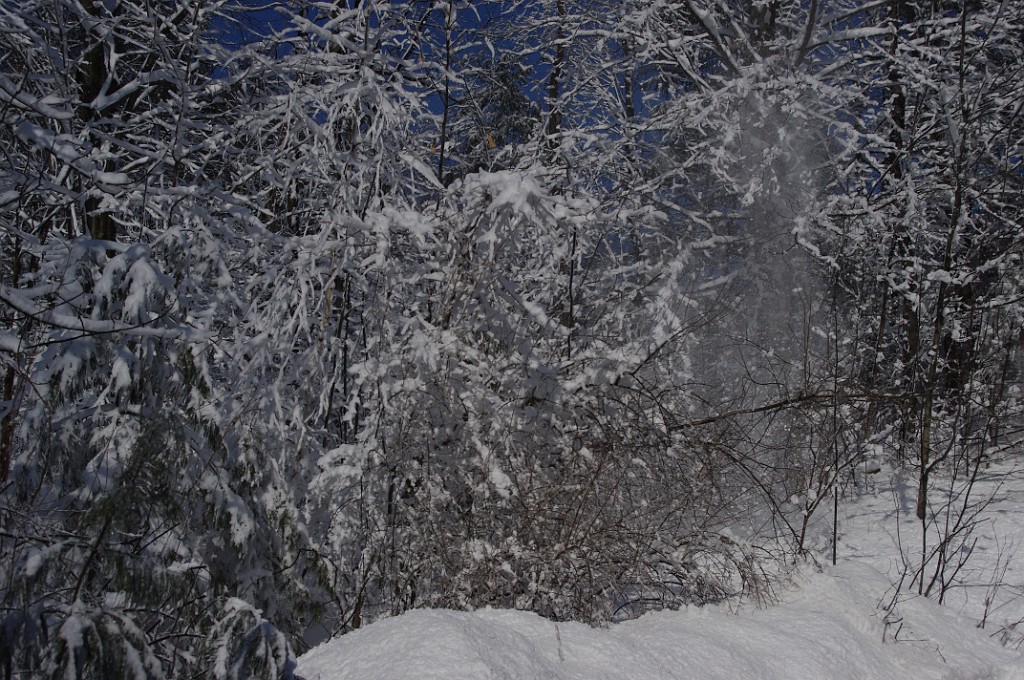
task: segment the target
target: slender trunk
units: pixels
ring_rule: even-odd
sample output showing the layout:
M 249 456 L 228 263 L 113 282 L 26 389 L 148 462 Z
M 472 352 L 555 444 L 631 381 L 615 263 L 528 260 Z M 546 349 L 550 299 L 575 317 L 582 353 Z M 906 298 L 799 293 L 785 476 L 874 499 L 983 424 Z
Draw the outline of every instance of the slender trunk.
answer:
M 95 31 L 89 31 L 86 39 L 94 42 L 82 57 L 80 66 L 76 72 L 76 77 L 80 90 L 82 103 L 78 112 L 81 123 L 87 127 L 94 144 L 100 144 L 99 139 L 92 128 L 98 124 L 104 113 L 94 107 L 110 77 L 106 56 L 105 42 L 108 38 Z M 112 241 L 116 240 L 116 225 L 110 212 L 103 208 L 101 196 L 89 195 L 84 202 L 86 224 L 92 239 Z M 83 0 L 82 4 L 88 13 L 98 20 L 102 18 L 102 10 L 90 0 Z M 108 172 L 115 170 L 110 160 L 103 162 L 103 171 Z
M 892 125 L 889 136 L 890 148 L 885 167 L 891 178 L 892 192 L 901 193 L 905 181 L 907 109 L 907 95 L 897 64 L 900 58 L 899 51 L 902 30 L 914 19 L 914 11 L 905 0 L 891 0 L 889 7 L 889 18 L 894 30 L 889 52 L 892 63 L 889 74 L 889 86 L 891 94 L 890 112 Z M 907 290 L 900 297 L 899 314 L 902 319 L 905 342 L 901 358 L 908 397 L 900 430 L 897 457 L 902 461 L 912 438 L 912 426 L 919 407 L 917 393 L 919 380 L 918 359 L 920 352 L 920 335 L 919 302 L 915 304 L 909 300 L 920 299 L 915 281 L 907 274 Z M 907 216 L 904 202 L 900 201 L 893 226 L 892 264 L 896 269 L 893 273 L 898 275 L 900 268 L 907 271 L 914 255 L 914 249 L 905 220 Z
M 555 152 L 559 145 L 558 137 L 562 126 L 562 115 L 560 99 L 561 89 L 561 79 L 566 57 L 565 43 L 565 34 L 563 28 L 566 12 L 563 0 L 558 0 L 556 4 L 557 22 L 554 57 L 548 79 L 547 95 L 549 106 L 549 115 L 547 123 L 547 141 L 550 151 Z
M 0 421 L 0 489 L 4 486 L 9 476 L 11 462 L 13 455 L 13 432 L 18 406 L 14 401 L 16 370 L 15 365 L 8 365 L 4 375 L 2 401 L 8 405 L 8 411 Z M 17 287 L 21 282 L 22 271 L 21 266 L 22 257 L 21 238 L 16 238 L 11 256 L 11 270 L 10 284 Z M 16 354 L 11 360 L 18 362 L 19 358 Z
M 947 368 L 939 365 L 943 360 L 943 338 L 945 331 L 947 307 L 953 305 L 950 283 L 944 280 L 939 283 L 935 307 L 928 370 L 925 383 L 925 402 L 921 421 L 920 478 L 917 511 L 917 517 L 924 523 L 926 514 L 927 496 L 930 470 L 938 462 L 933 459 L 931 448 L 931 434 L 936 392 L 939 387 L 940 371 L 946 372 Z M 965 124 L 957 134 L 951 134 L 950 142 L 953 147 L 953 175 L 955 184 L 950 212 L 950 220 L 943 251 L 942 271 L 947 272 L 952 269 L 954 252 L 964 205 L 963 171 L 964 167 L 964 137 L 966 130 Z M 966 14 L 966 9 L 961 13 L 960 62 L 960 91 L 964 90 L 963 73 L 965 68 L 964 57 L 964 46 L 966 39 L 964 22 Z
M 840 459 L 838 442 L 839 424 L 838 418 L 839 408 L 839 402 L 838 393 L 840 364 L 839 359 L 839 333 L 838 302 L 835 288 L 833 288 L 832 308 L 833 312 L 832 333 L 833 376 L 831 414 L 831 439 L 833 470 L 832 486 L 833 496 L 833 506 L 832 527 L 833 531 L 832 552 L 831 556 L 833 565 L 837 565 L 838 539 L 839 487 Z
M 572 333 L 575 323 L 575 312 L 574 303 L 575 293 L 574 288 L 575 282 L 577 250 L 578 240 L 575 227 L 572 234 L 571 247 L 569 258 L 568 287 L 567 295 L 568 307 L 567 315 L 563 322 L 568 332 L 566 336 L 566 360 L 571 359 L 573 350 L 572 343 L 573 338 Z
M 15 370 L 14 366 L 9 366 L 5 373 L 3 385 L 3 402 L 9 405 L 9 410 L 0 422 L 0 489 L 5 485 L 9 476 L 12 457 L 14 422 L 16 417 L 14 399 Z
M 447 186 L 445 179 L 446 148 L 451 98 L 451 83 L 450 76 L 452 53 L 452 34 L 454 15 L 455 11 L 452 0 L 449 0 L 447 11 L 445 17 L 445 36 L 444 89 L 442 93 L 443 106 L 439 145 L 438 172 L 438 180 L 443 186 Z M 439 209 L 442 196 L 438 195 L 438 207 Z

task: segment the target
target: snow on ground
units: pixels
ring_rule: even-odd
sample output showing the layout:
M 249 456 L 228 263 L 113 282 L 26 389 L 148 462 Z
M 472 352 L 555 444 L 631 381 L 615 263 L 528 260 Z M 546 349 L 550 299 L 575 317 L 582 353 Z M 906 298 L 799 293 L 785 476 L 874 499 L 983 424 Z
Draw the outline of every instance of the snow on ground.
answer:
M 948 586 L 942 598 L 945 607 L 959 615 L 966 624 L 981 628 L 993 638 L 1003 637 L 1011 648 L 1024 651 L 1024 462 L 1008 461 L 983 471 L 965 500 L 963 482 L 935 479 L 934 494 L 937 520 L 929 529 L 926 550 L 933 553 L 942 534 L 953 534 L 949 549 Z M 841 510 L 839 553 L 840 562 L 853 561 L 872 566 L 886 577 L 890 583 L 910 582 L 921 561 L 921 527 L 915 516 L 916 490 L 915 481 L 897 474 L 875 481 L 875 493 L 866 495 Z M 956 517 L 966 506 L 965 523 L 972 528 L 954 534 Z M 935 557 L 926 572 L 925 584 L 933 579 Z M 937 598 L 940 585 L 937 581 L 932 590 L 933 599 Z M 905 591 L 900 600 L 911 597 Z M 904 591 L 917 590 L 905 585 Z M 963 567 L 956 568 L 963 557 Z M 954 501 L 946 504 L 944 497 Z
M 1024 471 L 1005 466 L 989 473 L 976 490 L 992 497 L 974 532 L 975 550 L 947 592 L 945 607 L 907 590 L 893 589 L 921 540 L 913 524 L 913 486 L 896 477 L 892 483 L 875 481 L 879 492 L 841 507 L 839 566 L 806 567 L 778 592 L 779 603 L 763 609 L 747 604 L 657 612 L 601 630 L 576 623 L 555 623 L 526 612 L 485 610 L 470 613 L 432 610 L 416 611 L 382 621 L 315 648 L 298 660 L 298 674 L 307 680 L 616 680 L 865 679 L 1024 680 L 1024 650 L 1004 647 L 996 641 L 1006 625 L 1024 615 L 1024 547 Z M 985 628 L 977 626 L 987 612 Z

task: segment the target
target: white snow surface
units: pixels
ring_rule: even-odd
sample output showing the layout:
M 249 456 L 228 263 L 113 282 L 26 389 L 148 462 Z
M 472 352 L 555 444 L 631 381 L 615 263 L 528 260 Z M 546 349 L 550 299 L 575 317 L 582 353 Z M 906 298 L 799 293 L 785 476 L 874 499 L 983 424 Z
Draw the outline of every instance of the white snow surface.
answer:
M 313 649 L 299 659 L 298 674 L 306 680 L 739 680 L 743 679 L 784 680 L 930 680 L 1024 680 L 1024 651 L 998 644 L 996 617 L 989 615 L 985 629 L 978 626 L 985 602 L 965 596 L 975 590 L 989 592 L 996 562 L 1002 563 L 1001 618 L 1005 621 L 1024 614 L 1024 551 L 990 550 L 989 546 L 1018 546 L 1024 531 L 1024 474 L 1013 467 L 1007 484 L 1004 474 L 983 489 L 994 497 L 986 511 L 993 516 L 991 539 L 981 534 L 969 573 L 978 583 L 966 579 L 950 592 L 945 606 L 904 588 L 891 609 L 900 558 L 893 556 L 896 521 L 908 532 L 910 523 L 898 488 L 888 495 L 883 487 L 842 509 L 839 566 L 801 567 L 775 594 L 778 602 L 767 607 L 746 603 L 657 612 L 603 629 L 572 622 L 556 623 L 527 612 L 488 609 L 471 612 L 420 610 L 378 622 Z

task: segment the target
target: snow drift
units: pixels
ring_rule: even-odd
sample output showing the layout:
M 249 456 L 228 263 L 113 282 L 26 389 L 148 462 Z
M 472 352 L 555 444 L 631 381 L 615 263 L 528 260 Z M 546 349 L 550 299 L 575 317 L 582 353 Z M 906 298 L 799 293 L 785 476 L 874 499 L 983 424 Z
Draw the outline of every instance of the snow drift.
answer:
M 556 623 L 526 612 L 487 609 L 470 613 L 433 610 L 415 611 L 379 622 L 314 649 L 299 660 L 298 673 L 306 680 L 476 680 L 484 678 L 527 680 L 621 680 L 732 680 L 750 678 L 789 680 L 914 679 L 965 679 L 1024 680 L 1024 655 L 1001 647 L 971 622 L 923 597 L 902 601 L 895 610 L 885 611 L 877 598 L 890 588 L 888 580 L 868 565 L 850 563 L 840 568 L 797 578 L 780 596 L 780 604 L 762 609 L 745 605 L 734 611 L 720 606 L 651 613 L 636 620 L 597 630 L 576 622 Z

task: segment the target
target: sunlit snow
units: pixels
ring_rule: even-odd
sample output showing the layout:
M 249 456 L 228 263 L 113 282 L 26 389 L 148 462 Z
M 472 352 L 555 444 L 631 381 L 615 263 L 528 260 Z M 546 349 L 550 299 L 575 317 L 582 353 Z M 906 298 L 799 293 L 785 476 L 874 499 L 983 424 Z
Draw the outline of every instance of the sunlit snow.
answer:
M 974 553 L 942 605 L 907 588 L 896 591 L 904 560 L 912 561 L 921 536 L 915 532 L 910 490 L 896 474 L 869 483 L 871 493 L 841 507 L 839 565 L 805 563 L 775 594 L 778 603 L 762 607 L 750 602 L 652 613 L 602 629 L 573 622 L 554 622 L 528 612 L 486 609 L 473 612 L 422 610 L 378 622 L 315 648 L 299 659 L 298 674 L 305 680 L 621 680 L 733 680 L 749 678 L 788 680 L 911 680 L 1024 680 L 1024 652 L 1014 622 L 1024 617 L 1024 471 L 1010 465 L 987 473 L 974 493 L 992 498 L 977 527 Z M 830 528 L 827 521 L 815 525 L 823 541 Z

